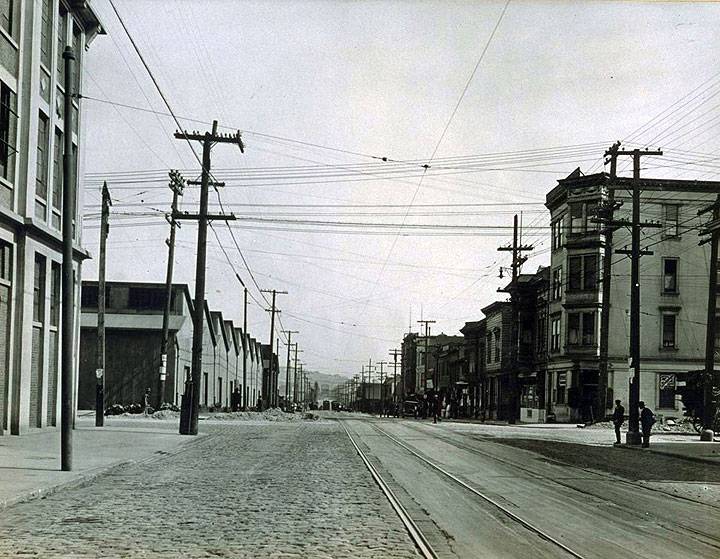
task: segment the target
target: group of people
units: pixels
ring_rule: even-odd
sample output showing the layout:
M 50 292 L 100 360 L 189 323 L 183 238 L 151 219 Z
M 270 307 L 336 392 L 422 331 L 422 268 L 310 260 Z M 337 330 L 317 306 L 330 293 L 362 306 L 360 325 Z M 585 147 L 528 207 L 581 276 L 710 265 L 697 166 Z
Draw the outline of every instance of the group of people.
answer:
M 637 403 L 640 410 L 640 421 L 642 444 L 642 448 L 648 448 L 652 426 L 656 421 L 655 417 L 652 411 L 646 407 L 644 401 Z M 612 418 L 616 437 L 616 445 L 621 445 L 621 435 L 620 431 L 625 419 L 625 409 L 622 405 L 619 399 L 615 401 L 615 406 Z

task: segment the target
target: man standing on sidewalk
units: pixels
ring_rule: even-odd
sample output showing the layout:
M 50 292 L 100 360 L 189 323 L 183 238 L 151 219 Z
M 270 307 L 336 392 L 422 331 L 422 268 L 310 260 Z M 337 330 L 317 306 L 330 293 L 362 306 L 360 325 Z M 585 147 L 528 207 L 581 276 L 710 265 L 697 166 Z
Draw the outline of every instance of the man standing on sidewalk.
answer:
M 640 419 L 642 435 L 642 448 L 649 448 L 649 442 L 652 425 L 656 422 L 654 414 L 650 409 L 646 407 L 644 402 L 640 401 L 638 405 L 641 411 L 640 415 Z
M 620 430 L 624 422 L 624 418 L 625 412 L 624 408 L 621 404 L 621 400 L 617 399 L 619 400 L 615 400 L 615 407 L 612 418 L 613 423 L 616 437 L 616 441 L 615 445 L 621 445 L 621 434 Z

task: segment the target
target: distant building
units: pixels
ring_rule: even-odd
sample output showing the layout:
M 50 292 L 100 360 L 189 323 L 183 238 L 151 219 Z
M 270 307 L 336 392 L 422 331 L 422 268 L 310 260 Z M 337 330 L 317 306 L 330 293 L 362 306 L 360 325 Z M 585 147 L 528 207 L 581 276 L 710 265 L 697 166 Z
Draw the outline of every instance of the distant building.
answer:
M 150 387 L 153 402 L 159 386 L 160 352 L 162 334 L 162 322 L 166 299 L 165 285 L 158 283 L 120 282 L 106 282 L 105 350 L 105 405 L 142 403 L 145 390 Z M 184 381 L 190 374 L 192 351 L 192 302 L 187 284 L 175 284 L 172 289 L 165 391 L 162 401 L 179 404 L 184 388 Z M 96 395 L 98 285 L 96 281 L 84 281 L 82 288 L 81 327 L 79 361 L 78 409 L 95 409 Z M 207 367 L 207 356 L 202 361 Z
M 62 225 L 64 102 L 66 91 L 62 53 L 66 45 L 71 45 L 75 58 L 73 90 L 81 91 L 86 48 L 97 35 L 104 32 L 89 2 L 52 2 L 5 0 L 0 3 L 0 185 L 0 435 L 7 431 L 16 436 L 31 429 L 58 425 L 60 413 L 60 373 Z M 73 175 L 83 176 L 78 164 L 82 159 L 82 115 L 79 98 L 73 98 Z M 90 256 L 81 246 L 80 210 L 83 201 L 79 194 L 76 205 L 74 266 L 76 277 L 81 278 L 81 263 Z M 75 297 L 79 300 L 79 280 Z

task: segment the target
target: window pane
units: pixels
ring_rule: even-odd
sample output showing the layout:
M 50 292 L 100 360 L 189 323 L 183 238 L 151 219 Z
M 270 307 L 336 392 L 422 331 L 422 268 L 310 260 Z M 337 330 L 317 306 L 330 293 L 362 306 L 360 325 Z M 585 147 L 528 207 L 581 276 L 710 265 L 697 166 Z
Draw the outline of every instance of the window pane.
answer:
M 570 233 L 579 233 L 584 232 L 583 221 L 583 203 L 578 203 L 576 204 L 570 204 L 569 208 L 570 210 Z
M 570 290 L 580 290 L 582 287 L 581 283 L 582 277 L 582 257 L 568 257 L 569 281 L 569 286 L 568 286 Z
M 583 345 L 589 346 L 594 344 L 595 340 L 595 313 L 583 313 L 583 322 L 582 326 L 583 330 L 582 335 L 582 341 Z
M 44 114 L 40 113 L 38 123 L 37 146 L 36 179 L 36 196 L 44 200 L 47 198 L 47 189 L 48 161 L 47 157 L 48 141 L 48 119 Z
M 568 345 L 576 345 L 579 343 L 580 325 L 580 313 L 572 313 L 568 315 L 568 320 L 567 324 L 568 332 Z
M 583 289 L 589 290 L 597 288 L 597 279 L 598 257 L 594 255 L 584 257 L 584 282 Z
M 664 262 L 663 289 L 664 292 L 673 293 L 677 291 L 677 259 L 665 259 Z
M 675 315 L 667 314 L 663 316 L 663 348 L 675 348 L 675 327 L 676 319 Z

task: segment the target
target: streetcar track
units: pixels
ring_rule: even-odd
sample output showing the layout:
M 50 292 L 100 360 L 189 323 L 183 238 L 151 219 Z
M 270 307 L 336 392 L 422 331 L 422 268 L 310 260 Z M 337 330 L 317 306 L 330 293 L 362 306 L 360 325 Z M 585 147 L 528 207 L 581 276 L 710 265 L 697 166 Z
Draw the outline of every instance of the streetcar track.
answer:
M 537 536 L 561 549 L 576 559 L 585 559 L 583 555 L 573 550 L 549 534 L 516 514 L 500 503 L 471 486 L 425 457 L 408 446 L 373 423 L 368 423 L 372 428 L 414 456 L 422 462 L 429 466 L 484 501 L 492 505 L 506 516 Z M 343 426 L 347 433 L 347 428 Z
M 426 559 L 439 559 L 436 553 L 414 521 L 379 473 L 371 463 L 367 456 L 360 448 L 345 425 L 344 421 L 340 420 L 339 422 L 345 431 L 351 443 L 385 496 L 405 527 L 421 555 Z
M 453 440 L 449 437 L 433 433 L 428 433 L 422 429 L 413 425 L 402 424 L 417 432 L 423 432 L 454 447 L 485 457 L 527 473 L 530 478 L 537 479 L 552 483 L 590 497 L 601 500 L 628 513 L 633 514 L 629 508 L 621 506 L 615 502 L 554 478 L 534 472 L 515 463 L 483 451 L 461 442 Z M 695 540 L 720 550 L 720 537 L 696 529 L 691 526 L 683 525 L 679 528 L 668 524 L 668 521 L 656 518 L 655 523 L 664 529 L 676 533 L 682 533 L 689 532 L 696 536 Z M 720 508 L 715 506 L 679 496 L 660 490 L 616 478 L 584 468 L 577 469 L 613 482 L 618 482 L 629 485 L 634 488 L 641 488 L 667 495 L 674 496 L 682 500 L 689 501 L 695 504 L 706 505 L 715 509 Z M 372 423 L 373 428 L 391 438 L 391 436 Z M 582 481 L 587 478 L 577 478 Z

